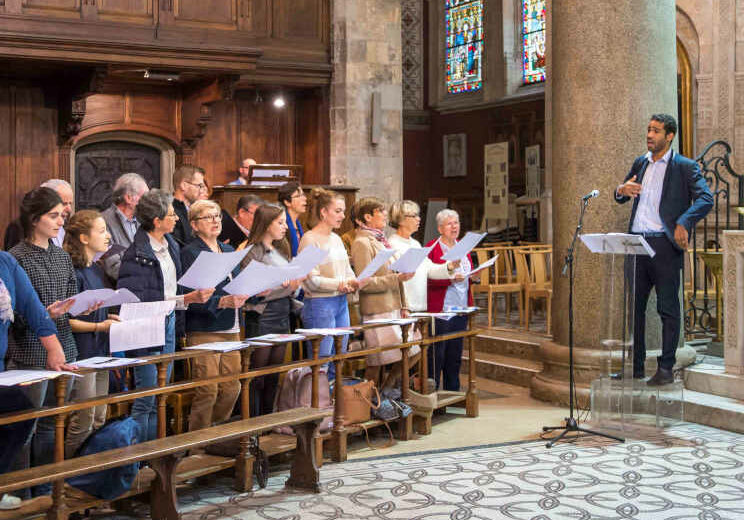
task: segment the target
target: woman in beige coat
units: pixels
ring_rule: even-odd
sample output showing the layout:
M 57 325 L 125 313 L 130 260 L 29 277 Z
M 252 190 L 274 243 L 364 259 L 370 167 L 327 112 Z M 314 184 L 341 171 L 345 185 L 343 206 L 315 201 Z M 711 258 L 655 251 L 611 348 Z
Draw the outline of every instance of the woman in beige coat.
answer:
M 413 277 L 414 273 L 400 274 L 393 272 L 387 264 L 366 280 L 359 280 L 364 284 L 359 293 L 360 307 L 363 320 L 399 318 L 407 313 L 403 283 Z M 387 223 L 387 211 L 384 203 L 377 198 L 369 197 L 359 201 L 357 219 L 361 223 L 351 247 L 352 266 L 358 276 L 381 250 L 390 248 L 383 231 Z M 365 330 L 365 341 L 367 348 L 374 348 L 403 342 L 400 325 Z M 365 379 L 379 380 L 381 366 L 401 361 L 401 350 L 390 350 L 380 353 L 369 355 L 366 360 L 367 368 L 365 374 Z M 418 354 L 418 349 L 410 349 L 410 355 Z

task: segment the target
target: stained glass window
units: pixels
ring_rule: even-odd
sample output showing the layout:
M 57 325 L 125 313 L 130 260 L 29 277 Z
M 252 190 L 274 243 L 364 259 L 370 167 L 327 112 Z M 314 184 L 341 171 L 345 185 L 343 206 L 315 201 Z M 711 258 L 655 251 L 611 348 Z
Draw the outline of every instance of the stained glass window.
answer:
M 541 82 L 545 80 L 545 0 L 523 0 L 522 4 L 523 8 L 523 68 L 524 82 L 528 84 Z
M 447 71 L 446 79 L 447 93 L 454 94 L 477 91 L 482 88 L 483 18 L 483 0 L 445 0 L 446 67 Z

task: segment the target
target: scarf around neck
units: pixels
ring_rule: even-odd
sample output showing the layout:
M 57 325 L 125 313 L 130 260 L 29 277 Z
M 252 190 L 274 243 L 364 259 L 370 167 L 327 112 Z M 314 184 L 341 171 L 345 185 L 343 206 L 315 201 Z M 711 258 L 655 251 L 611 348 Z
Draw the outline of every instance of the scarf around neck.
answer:
M 368 232 L 377 240 L 383 244 L 386 249 L 390 249 L 391 245 L 390 244 L 385 236 L 383 231 L 378 229 L 372 228 L 362 225 L 360 228 Z

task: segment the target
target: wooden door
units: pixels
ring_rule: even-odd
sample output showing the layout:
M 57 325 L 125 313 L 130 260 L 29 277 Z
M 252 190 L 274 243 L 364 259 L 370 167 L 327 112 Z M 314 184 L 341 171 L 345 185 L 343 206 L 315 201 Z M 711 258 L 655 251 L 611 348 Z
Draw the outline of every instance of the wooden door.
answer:
M 117 178 L 123 174 L 132 172 L 137 173 L 144 177 L 150 188 L 160 188 L 160 176 L 161 152 L 155 148 L 145 145 L 130 142 L 118 141 L 106 141 L 82 146 L 77 151 L 75 157 L 75 192 L 76 210 L 89 208 L 103 210 L 111 205 L 111 198 L 114 184 Z

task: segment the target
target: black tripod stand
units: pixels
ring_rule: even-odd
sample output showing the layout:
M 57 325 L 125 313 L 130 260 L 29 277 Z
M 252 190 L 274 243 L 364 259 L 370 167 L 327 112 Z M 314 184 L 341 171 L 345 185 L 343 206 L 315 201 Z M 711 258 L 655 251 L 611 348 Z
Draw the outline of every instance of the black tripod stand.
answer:
M 581 427 L 575 417 L 574 406 L 575 386 L 573 353 L 574 349 L 573 297 L 574 279 L 574 255 L 576 242 L 583 225 L 583 220 L 590 198 L 583 197 L 579 219 L 570 246 L 567 251 L 561 276 L 566 276 L 567 270 L 569 277 L 569 294 L 568 309 L 569 331 L 569 416 L 565 420 L 565 426 L 543 426 L 543 432 L 559 430 L 564 430 L 545 444 L 549 449 L 561 440 L 570 432 L 583 432 L 587 434 L 600 436 L 624 442 L 622 438 L 595 431 Z

